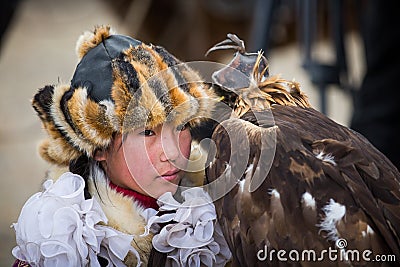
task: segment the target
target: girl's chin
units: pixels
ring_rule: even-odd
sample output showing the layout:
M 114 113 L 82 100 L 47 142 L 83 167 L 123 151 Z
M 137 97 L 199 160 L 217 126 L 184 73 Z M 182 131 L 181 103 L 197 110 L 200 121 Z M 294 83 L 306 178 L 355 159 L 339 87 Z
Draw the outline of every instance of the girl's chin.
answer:
M 168 192 L 169 192 L 173 195 L 175 194 L 178 188 L 178 185 L 174 184 L 170 182 L 169 181 L 167 185 L 164 184 L 159 186 L 161 187 L 162 185 L 162 189 L 160 188 L 158 189 L 161 189 L 156 192 L 154 192 L 154 196 L 152 197 L 157 196 L 155 197 L 156 199 L 158 198 L 162 195 Z

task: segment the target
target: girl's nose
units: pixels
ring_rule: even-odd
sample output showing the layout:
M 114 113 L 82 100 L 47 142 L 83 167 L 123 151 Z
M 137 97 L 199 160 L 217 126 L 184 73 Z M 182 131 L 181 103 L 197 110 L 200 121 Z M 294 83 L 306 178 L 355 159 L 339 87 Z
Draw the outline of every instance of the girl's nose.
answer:
M 167 161 L 174 162 L 179 157 L 180 153 L 179 142 L 178 137 L 179 139 L 179 132 L 177 132 L 172 129 L 172 130 L 167 129 L 162 132 L 161 139 L 162 148 L 161 155 L 160 157 L 161 161 Z

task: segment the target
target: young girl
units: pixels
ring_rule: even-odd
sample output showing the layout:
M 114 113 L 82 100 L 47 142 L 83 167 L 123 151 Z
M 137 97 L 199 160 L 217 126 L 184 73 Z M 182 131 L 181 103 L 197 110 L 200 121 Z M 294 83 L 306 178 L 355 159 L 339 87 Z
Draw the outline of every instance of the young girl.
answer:
M 176 266 L 225 265 L 231 256 L 216 221 L 215 211 L 209 197 L 199 188 L 189 189 L 182 194 L 184 203 L 179 203 L 172 198 L 179 186 L 186 184 L 202 185 L 203 175 L 192 177 L 186 172 L 192 148 L 192 131 L 200 126 L 204 118 L 209 118 L 215 99 L 212 90 L 204 84 L 198 74 L 159 46 L 147 45 L 126 36 L 114 34 L 109 27 L 99 26 L 93 32 L 86 32 L 78 39 L 76 51 L 80 60 L 70 84 L 48 85 L 38 91 L 33 100 L 33 106 L 39 116 L 49 137 L 40 145 L 40 153 L 43 158 L 59 167 L 67 166 L 69 170 L 59 177 L 52 177 L 43 184 L 44 190 L 32 196 L 26 203 L 17 222 L 13 225 L 16 232 L 17 245 L 12 251 L 17 260 L 14 266 L 103 266 L 146 265 L 154 262 L 153 256 L 160 252 L 167 255 L 166 264 Z M 201 205 L 191 206 L 192 199 L 200 200 Z

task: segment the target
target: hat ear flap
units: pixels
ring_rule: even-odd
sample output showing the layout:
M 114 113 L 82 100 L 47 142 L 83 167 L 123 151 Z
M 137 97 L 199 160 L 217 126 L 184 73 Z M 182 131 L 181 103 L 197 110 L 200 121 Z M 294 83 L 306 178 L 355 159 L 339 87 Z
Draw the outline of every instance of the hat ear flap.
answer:
M 52 100 L 54 93 L 54 86 L 50 85 L 46 85 L 46 86 L 40 89 L 39 90 L 35 95 L 32 101 L 32 105 L 42 121 L 47 121 L 47 122 L 51 121 L 50 111 L 51 109 Z
M 96 26 L 93 32 L 87 31 L 82 34 L 78 39 L 76 46 L 76 53 L 78 57 L 79 61 L 80 60 L 82 59 L 84 55 L 86 55 L 88 51 L 95 47 L 106 39 L 110 36 L 116 33 L 110 28 L 112 27 L 108 26 L 100 25 L 101 26 Z
M 68 143 L 65 140 L 60 134 L 58 138 L 53 136 L 42 141 L 42 142 L 39 146 L 39 153 L 42 158 L 51 163 L 61 166 L 68 166 L 71 160 L 77 159 L 83 154 L 74 148 Z
M 81 154 L 81 152 L 74 148 L 66 141 L 64 136 L 61 134 L 60 130 L 56 127 L 52 113 L 52 106 L 54 103 L 54 98 L 55 86 L 48 85 L 43 88 L 39 89 L 38 93 L 36 93 L 32 101 L 32 105 L 38 114 L 40 118 L 45 129 L 49 136 L 46 140 L 44 140 L 40 146 L 39 151 L 40 155 L 45 159 L 50 162 L 60 165 L 68 165 L 71 158 L 78 158 Z

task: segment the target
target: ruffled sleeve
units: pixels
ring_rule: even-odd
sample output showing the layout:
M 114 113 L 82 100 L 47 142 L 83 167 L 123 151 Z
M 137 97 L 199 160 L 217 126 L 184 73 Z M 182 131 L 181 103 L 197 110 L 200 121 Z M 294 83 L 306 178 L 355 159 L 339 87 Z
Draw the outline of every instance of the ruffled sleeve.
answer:
M 184 203 L 177 202 L 169 192 L 161 196 L 158 200 L 161 212 L 157 214 L 150 212 L 146 213 L 147 224 L 145 234 L 151 231 L 155 233 L 152 242 L 154 248 L 159 251 L 167 254 L 167 259 L 166 266 L 188 266 L 192 267 L 197 266 L 223 266 L 231 259 L 231 253 L 225 240 L 220 227 L 217 221 L 215 208 L 209 195 L 201 188 L 191 188 L 181 193 L 184 199 Z M 159 225 L 167 223 L 166 222 L 170 223 L 160 230 Z
M 106 259 L 110 266 L 125 266 L 123 261 L 128 252 L 133 253 L 137 258 L 140 266 L 140 258 L 138 253 L 131 245 L 133 236 L 122 233 L 106 225 L 107 219 L 98 202 L 94 199 L 84 199 L 84 192 L 85 182 L 80 176 L 67 172 L 55 182 L 48 180 L 43 184 L 44 190 L 33 195 L 24 205 L 17 222 L 11 226 L 15 229 L 17 245 L 12 251 L 13 256 L 22 262 L 26 262 L 32 266 L 77 266 L 100 266 L 98 256 Z

